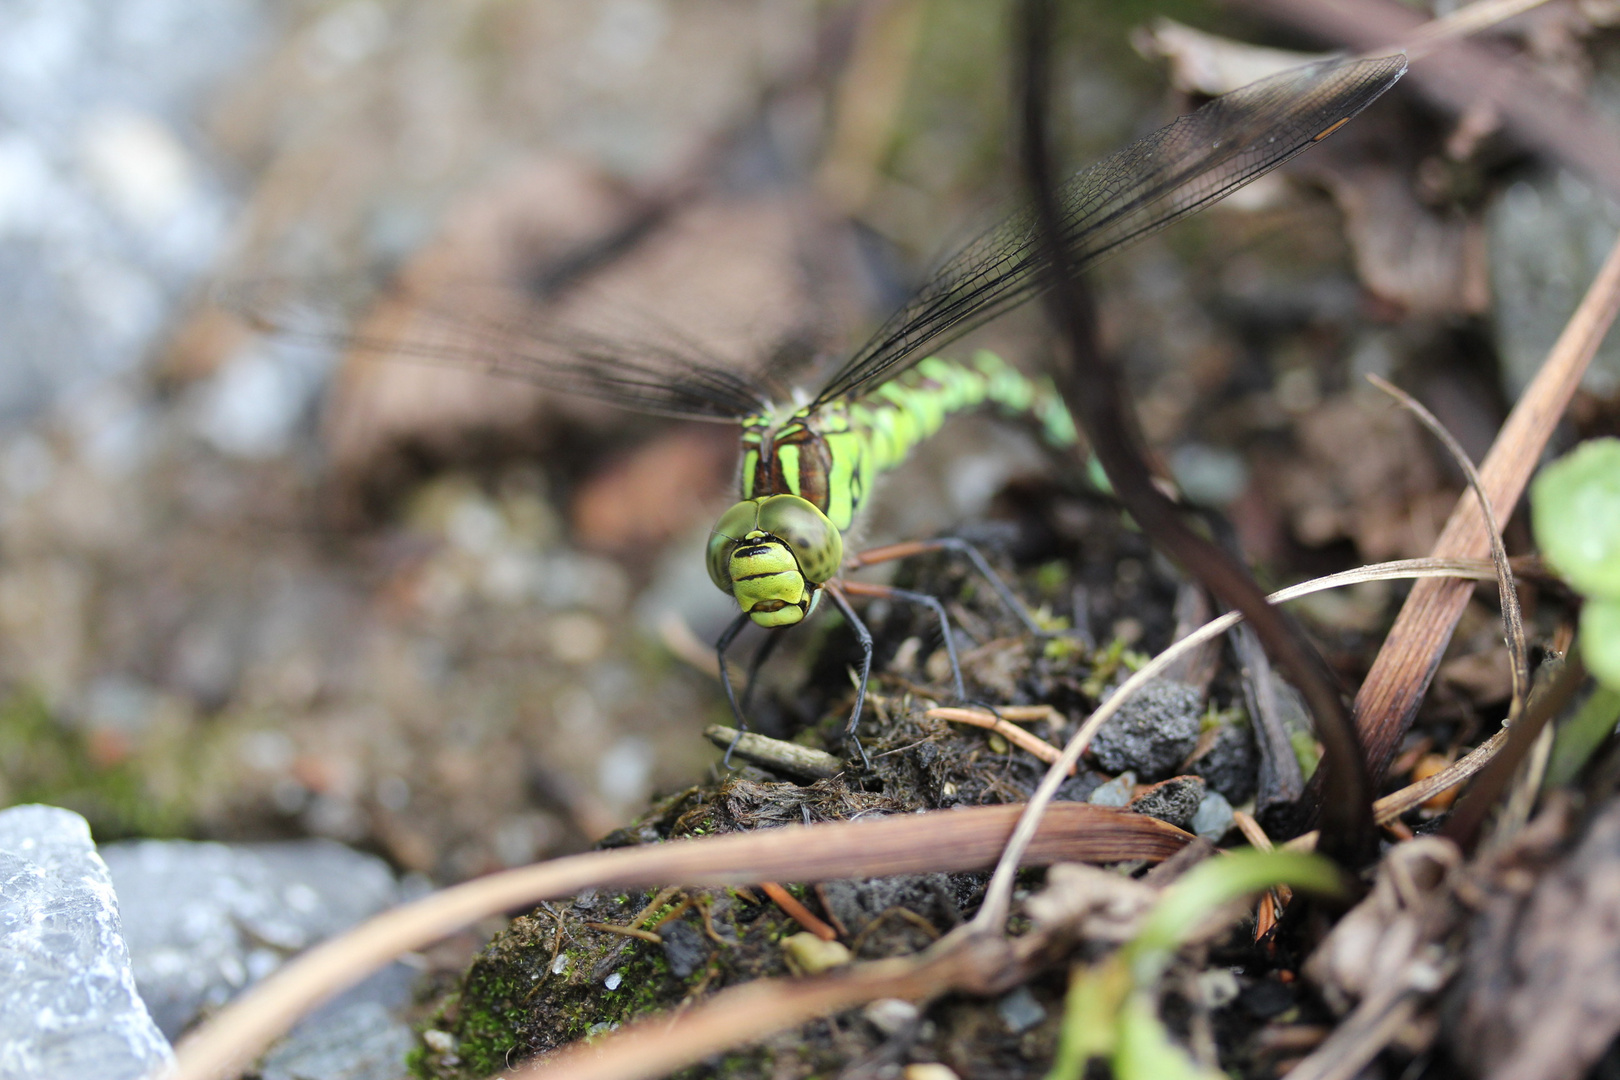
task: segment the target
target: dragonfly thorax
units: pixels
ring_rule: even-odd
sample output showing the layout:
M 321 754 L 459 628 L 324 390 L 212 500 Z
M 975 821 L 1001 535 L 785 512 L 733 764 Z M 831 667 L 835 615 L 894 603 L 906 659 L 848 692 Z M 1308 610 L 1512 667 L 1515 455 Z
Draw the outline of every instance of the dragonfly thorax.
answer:
M 768 627 L 790 626 L 802 620 L 814 605 L 820 586 L 835 575 L 842 561 L 842 539 L 838 530 L 815 505 L 796 495 L 780 494 L 739 502 L 722 515 L 710 535 L 707 547 L 707 568 L 718 588 L 734 596 L 745 613 L 757 624 Z

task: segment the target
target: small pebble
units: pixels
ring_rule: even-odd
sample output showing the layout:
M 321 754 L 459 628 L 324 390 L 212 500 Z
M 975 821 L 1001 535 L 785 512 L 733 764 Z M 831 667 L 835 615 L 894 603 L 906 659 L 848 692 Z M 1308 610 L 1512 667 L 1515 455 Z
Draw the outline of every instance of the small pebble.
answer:
M 1021 986 L 1002 997 L 997 1004 L 998 1011 L 1009 1032 L 1013 1034 L 1020 1034 L 1040 1023 L 1047 1015 L 1046 1009 L 1038 1002 L 1026 986 Z
M 1190 828 L 1197 836 L 1213 843 L 1218 843 L 1234 825 L 1235 821 L 1234 811 L 1229 801 L 1218 791 L 1211 790 L 1206 793 L 1193 818 Z
M 1201 727 L 1203 695 L 1197 688 L 1173 680 L 1160 679 L 1150 682 L 1125 701 L 1119 712 L 1103 724 L 1092 741 L 1090 752 L 1106 771 L 1115 773 L 1128 769 L 1149 780 L 1158 779 L 1172 774 L 1180 764 L 1196 747 Z
M 1210 788 L 1221 793 L 1230 803 L 1242 803 L 1254 794 L 1258 769 L 1258 754 L 1252 730 L 1247 722 L 1228 718 L 1219 728 L 1205 750 L 1187 764 L 1187 771 L 1204 777 Z
M 901 999 L 888 998 L 876 1000 L 867 1005 L 863 1011 L 864 1018 L 886 1036 L 894 1036 L 914 1025 L 920 1015 L 918 1007 L 912 1003 Z
M 1227 968 L 1213 968 L 1199 973 L 1196 980 L 1198 994 L 1204 1007 L 1210 1009 L 1219 1009 L 1237 998 L 1241 988 L 1233 971 Z
M 947 1066 L 937 1063 L 919 1063 L 906 1066 L 902 1074 L 902 1080 L 960 1080 L 957 1074 Z
M 847 947 L 836 941 L 825 941 L 808 932 L 801 932 L 784 939 L 781 944 L 789 965 L 802 974 L 813 975 L 850 963 L 853 957 Z
M 1087 801 L 1096 805 L 1118 807 L 1124 807 L 1131 800 L 1136 784 L 1136 777 L 1133 772 L 1127 771 L 1094 789 Z
M 1179 776 L 1150 786 L 1130 801 L 1127 808 L 1135 812 L 1157 818 L 1182 829 L 1189 828 L 1207 792 L 1203 778 L 1195 776 Z
M 422 1040 L 429 1049 L 437 1053 L 449 1053 L 454 1051 L 456 1047 L 456 1041 L 455 1036 L 448 1032 L 442 1030 L 429 1028 L 422 1033 Z
M 622 975 L 618 972 L 614 972 L 608 976 L 604 981 L 605 988 L 610 991 L 617 990 L 622 983 Z

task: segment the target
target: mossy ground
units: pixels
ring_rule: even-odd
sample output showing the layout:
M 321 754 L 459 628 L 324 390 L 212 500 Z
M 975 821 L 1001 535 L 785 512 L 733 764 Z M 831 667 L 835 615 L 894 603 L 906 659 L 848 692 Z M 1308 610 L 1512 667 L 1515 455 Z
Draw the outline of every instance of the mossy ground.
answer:
M 660 943 L 596 929 L 587 924 L 630 924 L 655 897 L 650 893 L 585 895 L 519 916 L 481 953 L 429 1025 L 441 1033 L 416 1058 L 417 1075 L 433 1080 L 470 1080 L 650 1013 L 668 1011 L 748 980 L 790 974 L 781 942 L 802 929 L 757 890 L 693 890 L 665 897 L 638 925 L 658 929 Z M 937 632 L 926 612 L 892 604 L 866 611 L 878 646 L 861 738 L 874 767 L 803 785 L 750 766 L 662 799 L 638 822 L 603 839 L 600 846 L 614 847 L 808 822 L 1025 800 L 1045 769 L 1040 762 L 983 734 L 924 716 L 926 707 L 945 702 Z M 1176 583 L 1128 529 L 1097 530 L 1102 514 L 1088 518 L 1090 560 L 1047 537 L 1022 553 L 1027 569 L 1017 581 L 1029 607 L 1059 626 L 1080 618 L 1107 630 L 1100 643 L 1084 635 L 1041 640 L 1027 633 L 977 578 L 946 555 L 915 559 L 900 569 L 900 584 L 949 598 L 970 697 L 1009 703 L 1042 702 L 1078 715 L 1094 706 L 1100 688 L 1126 673 L 1133 646 L 1161 647 L 1169 637 Z M 838 1074 L 856 1064 L 877 1071 L 914 1061 L 943 1061 L 964 1077 L 1038 1076 L 1052 1059 L 1061 1011 L 1063 974 L 1058 970 L 1025 986 L 1017 1008 L 969 999 L 944 999 L 898 1032 L 855 1012 L 819 1020 L 695 1066 L 683 1076 L 791 1078 Z M 808 907 L 832 924 L 857 958 L 914 954 L 976 910 L 985 876 L 936 874 L 792 887 Z M 803 741 L 840 754 L 853 636 L 841 624 L 821 638 L 803 688 L 775 707 Z M 1081 773 L 1064 794 L 1083 799 L 1100 778 Z M 1117 586 L 1117 563 L 1132 562 L 1131 585 Z M 1065 731 L 1038 732 L 1060 742 Z

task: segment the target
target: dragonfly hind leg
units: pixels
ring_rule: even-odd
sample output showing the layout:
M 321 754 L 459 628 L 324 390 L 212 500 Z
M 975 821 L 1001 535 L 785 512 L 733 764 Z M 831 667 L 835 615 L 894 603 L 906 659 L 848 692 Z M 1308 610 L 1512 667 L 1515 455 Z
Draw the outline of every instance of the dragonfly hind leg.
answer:
M 958 702 L 967 702 L 963 678 L 956 646 L 945 608 L 939 599 L 928 594 L 901 589 L 891 586 L 845 581 L 842 586 L 849 595 L 858 595 L 879 599 L 893 599 L 928 608 L 938 621 L 943 642 L 950 665 L 955 695 Z
M 978 548 L 967 541 L 954 537 L 943 537 L 928 540 L 908 541 L 875 548 L 848 557 L 845 561 L 845 570 L 851 570 L 934 551 L 942 551 L 965 557 L 978 573 L 991 587 L 1005 608 L 1017 618 L 1029 632 L 1039 637 L 1050 637 L 1051 632 L 1041 627 L 1027 608 L 1003 579 L 990 565 Z

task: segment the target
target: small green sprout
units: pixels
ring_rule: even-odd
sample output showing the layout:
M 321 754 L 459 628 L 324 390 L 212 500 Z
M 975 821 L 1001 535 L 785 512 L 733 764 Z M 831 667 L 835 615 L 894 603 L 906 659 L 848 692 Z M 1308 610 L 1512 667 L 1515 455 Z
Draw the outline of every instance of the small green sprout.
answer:
M 1166 890 L 1129 943 L 1108 958 L 1094 965 L 1076 967 L 1072 976 L 1057 1057 L 1045 1080 L 1079 1080 L 1091 1058 L 1108 1058 L 1115 1080 L 1217 1080 L 1221 1075 L 1200 1065 L 1175 1042 L 1157 1015 L 1156 998 L 1159 981 L 1181 947 L 1207 928 L 1208 921 L 1232 900 L 1279 885 L 1331 896 L 1343 892 L 1344 885 L 1337 869 L 1323 857 L 1284 851 L 1261 852 L 1245 849 L 1207 860 Z

